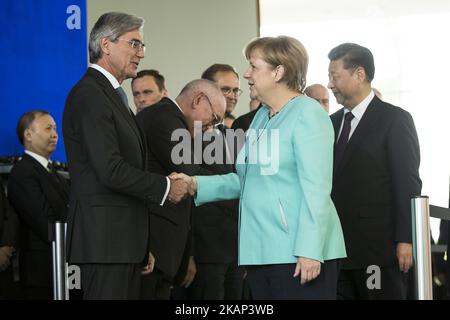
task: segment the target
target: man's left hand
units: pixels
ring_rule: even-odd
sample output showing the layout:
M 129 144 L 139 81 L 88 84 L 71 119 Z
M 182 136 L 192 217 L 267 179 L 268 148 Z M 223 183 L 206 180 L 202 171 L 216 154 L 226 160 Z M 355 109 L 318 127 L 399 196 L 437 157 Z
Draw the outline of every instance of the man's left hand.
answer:
M 413 264 L 412 245 L 411 243 L 405 243 L 399 242 L 397 245 L 396 250 L 396 254 L 398 259 L 399 267 L 400 271 L 407 273 Z

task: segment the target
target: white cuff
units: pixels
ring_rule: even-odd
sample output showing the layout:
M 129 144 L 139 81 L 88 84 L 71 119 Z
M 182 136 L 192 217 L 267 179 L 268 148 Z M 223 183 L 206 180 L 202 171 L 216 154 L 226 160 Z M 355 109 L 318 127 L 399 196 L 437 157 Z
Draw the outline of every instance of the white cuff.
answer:
M 163 206 L 168 195 L 170 190 L 171 183 L 169 178 L 167 176 L 166 178 L 167 182 L 167 186 L 166 191 L 162 200 L 160 204 L 160 206 Z

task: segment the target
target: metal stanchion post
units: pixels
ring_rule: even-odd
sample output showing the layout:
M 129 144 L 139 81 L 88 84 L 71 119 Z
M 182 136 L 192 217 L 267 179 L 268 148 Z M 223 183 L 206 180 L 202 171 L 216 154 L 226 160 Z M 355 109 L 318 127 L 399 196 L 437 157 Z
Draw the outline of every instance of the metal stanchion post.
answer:
M 69 293 L 67 283 L 67 265 L 65 257 L 65 239 L 66 223 L 60 221 L 56 221 L 54 225 L 55 230 L 54 236 L 54 240 L 52 244 L 53 250 L 53 263 L 54 271 L 53 269 L 54 291 L 54 300 L 69 300 Z
M 430 225 L 429 200 L 427 196 L 417 196 L 411 199 L 413 242 L 413 249 L 415 268 L 414 267 L 415 273 L 416 298 L 419 300 L 433 300 L 432 285 L 431 252 Z

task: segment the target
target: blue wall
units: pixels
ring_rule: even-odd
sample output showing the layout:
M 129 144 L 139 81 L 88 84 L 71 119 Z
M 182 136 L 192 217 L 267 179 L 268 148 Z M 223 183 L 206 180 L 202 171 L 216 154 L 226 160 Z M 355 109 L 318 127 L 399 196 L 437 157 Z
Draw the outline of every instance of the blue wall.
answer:
M 71 88 L 83 74 L 87 66 L 86 0 L 0 0 L 0 69 L 1 73 L 0 78 L 0 156 L 19 155 L 23 153 L 23 148 L 19 143 L 14 130 L 18 119 L 24 112 L 36 109 L 48 110 L 54 118 L 58 127 L 59 140 L 57 148 L 51 159 L 62 161 L 66 160 L 62 134 L 62 116 L 66 97 Z

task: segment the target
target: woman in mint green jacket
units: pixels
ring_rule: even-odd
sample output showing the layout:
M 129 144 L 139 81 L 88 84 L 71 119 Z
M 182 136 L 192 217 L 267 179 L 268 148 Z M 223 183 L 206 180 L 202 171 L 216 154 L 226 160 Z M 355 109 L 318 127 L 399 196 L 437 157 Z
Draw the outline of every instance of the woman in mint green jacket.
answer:
M 239 264 L 246 266 L 250 288 L 255 299 L 335 299 L 338 274 L 338 260 L 346 255 L 341 225 L 331 198 L 334 131 L 328 115 L 317 102 L 301 93 L 305 85 L 308 57 L 303 45 L 296 39 L 284 36 L 275 38 L 267 37 L 254 40 L 246 47 L 245 54 L 250 65 L 244 76 L 250 87 L 250 95 L 264 104 L 257 113 L 246 135 L 245 143 L 237 158 L 236 167 L 237 174 L 214 176 L 182 177 L 190 184 L 192 191 L 196 189 L 196 205 L 219 200 L 240 198 L 239 241 Z

